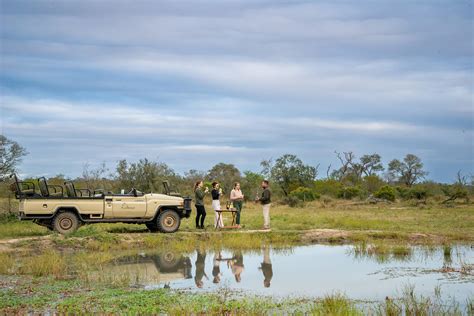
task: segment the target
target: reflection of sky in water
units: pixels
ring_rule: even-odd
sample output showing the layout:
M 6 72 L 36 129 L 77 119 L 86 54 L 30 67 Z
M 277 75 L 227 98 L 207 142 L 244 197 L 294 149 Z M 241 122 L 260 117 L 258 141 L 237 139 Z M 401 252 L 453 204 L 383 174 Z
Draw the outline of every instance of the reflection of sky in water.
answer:
M 250 291 L 256 294 L 264 294 L 278 296 L 298 295 L 319 297 L 336 292 L 344 293 L 354 299 L 383 299 L 387 296 L 398 296 L 407 285 L 414 285 L 416 295 L 433 296 L 435 287 L 440 285 L 442 297 L 455 297 L 458 302 L 465 303 L 468 298 L 474 296 L 474 277 L 461 278 L 459 273 L 449 274 L 431 271 L 443 267 L 444 258 L 442 248 L 430 253 L 416 247 L 410 257 L 405 260 L 388 260 L 384 262 L 378 262 L 375 258 L 367 257 L 356 258 L 352 253 L 352 246 L 336 246 L 315 245 L 294 248 L 290 251 L 270 251 L 273 275 L 269 289 L 264 286 L 264 275 L 261 266 L 263 260 L 264 252 L 243 253 L 243 269 L 240 282 L 236 282 L 232 267 L 225 261 L 220 262 L 221 279 L 219 284 L 213 284 L 213 273 L 214 252 L 206 252 L 204 271 L 207 276 L 202 277 L 203 285 L 202 289 L 197 289 L 195 282 L 197 253 L 190 254 L 192 266 L 192 279 L 176 279 L 170 282 L 170 287 L 177 289 L 196 289 L 200 291 L 219 290 L 224 286 L 234 290 Z M 457 247 L 453 249 L 452 260 L 452 266 L 459 268 L 459 255 L 466 264 L 474 264 L 474 250 L 469 247 Z M 228 251 L 221 251 L 222 258 L 232 258 L 235 254 Z M 150 284 L 147 288 L 163 287 L 163 284 Z

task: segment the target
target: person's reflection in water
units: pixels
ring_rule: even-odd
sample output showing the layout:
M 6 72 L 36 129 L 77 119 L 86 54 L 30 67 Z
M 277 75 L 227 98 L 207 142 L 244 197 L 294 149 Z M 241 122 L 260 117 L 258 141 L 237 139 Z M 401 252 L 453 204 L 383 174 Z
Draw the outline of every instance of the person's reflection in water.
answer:
M 244 270 L 243 257 L 242 253 L 240 251 L 236 253 L 235 253 L 232 260 L 228 261 L 228 266 L 230 266 L 235 277 L 236 282 L 240 284 L 241 279 L 241 275 Z
M 264 287 L 269 288 L 271 284 L 271 280 L 273 276 L 272 263 L 271 264 L 270 254 L 270 250 L 269 246 L 264 246 L 263 253 L 263 261 L 260 268 L 262 270 L 264 277 Z
M 222 257 L 220 252 L 215 252 L 213 260 L 213 268 L 212 272 L 213 278 L 213 282 L 214 284 L 218 284 L 220 282 L 221 278 L 220 265 L 220 261 L 222 258 Z
M 197 251 L 197 256 L 195 264 L 196 265 L 195 282 L 195 283 L 198 288 L 202 288 L 203 286 L 203 279 L 204 275 L 207 279 L 207 275 L 205 273 L 205 265 L 206 253 L 201 253 L 198 249 Z

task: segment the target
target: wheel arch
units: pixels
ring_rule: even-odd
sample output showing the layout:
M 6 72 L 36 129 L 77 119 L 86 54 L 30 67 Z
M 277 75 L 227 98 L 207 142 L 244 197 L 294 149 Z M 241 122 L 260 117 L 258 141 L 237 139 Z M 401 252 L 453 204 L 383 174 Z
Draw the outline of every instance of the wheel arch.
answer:
M 82 218 L 80 214 L 78 209 L 76 207 L 72 206 L 59 206 L 54 213 L 54 217 L 55 216 L 61 213 L 68 212 L 74 213 L 78 218 L 80 222 L 82 222 Z
M 157 208 L 155 214 L 153 218 L 153 221 L 155 221 L 157 220 L 159 215 L 164 211 L 168 210 L 172 210 L 178 213 L 179 216 L 180 214 L 180 212 L 177 206 L 169 205 L 162 205 Z

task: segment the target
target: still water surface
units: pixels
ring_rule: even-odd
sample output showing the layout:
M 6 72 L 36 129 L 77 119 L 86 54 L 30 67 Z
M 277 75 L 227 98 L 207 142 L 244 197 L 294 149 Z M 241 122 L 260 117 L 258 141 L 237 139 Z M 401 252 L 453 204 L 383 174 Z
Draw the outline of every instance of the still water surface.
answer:
M 382 300 L 386 297 L 400 296 L 401 292 L 409 285 L 414 285 L 416 294 L 433 297 L 436 286 L 440 288 L 442 297 L 447 298 L 454 297 L 456 301 L 465 303 L 467 299 L 474 297 L 474 272 L 459 273 L 461 266 L 468 267 L 474 265 L 474 249 L 470 246 L 454 246 L 448 253 L 442 248 L 429 249 L 423 248 L 413 248 L 407 254 L 372 255 L 358 251 L 354 246 L 346 245 L 340 246 L 314 245 L 282 250 L 267 247 L 256 251 L 245 252 L 235 251 L 209 252 L 199 251 L 187 255 L 142 253 L 136 256 L 124 257 L 115 262 L 112 270 L 120 274 L 128 273 L 136 286 L 142 286 L 148 289 L 167 287 L 175 289 L 193 289 L 199 291 L 221 291 L 224 287 L 234 290 L 279 297 L 293 296 L 319 297 L 333 293 L 344 293 L 352 299 L 371 300 Z

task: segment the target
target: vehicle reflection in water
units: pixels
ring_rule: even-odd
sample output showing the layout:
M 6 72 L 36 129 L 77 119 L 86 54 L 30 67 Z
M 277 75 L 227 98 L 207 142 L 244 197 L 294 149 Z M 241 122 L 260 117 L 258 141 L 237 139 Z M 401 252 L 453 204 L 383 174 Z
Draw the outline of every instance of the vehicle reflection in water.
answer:
M 168 284 L 176 280 L 188 279 L 192 279 L 192 266 L 190 258 L 169 252 L 161 254 L 149 254 L 141 253 L 137 255 L 120 257 L 114 260 L 112 264 L 106 269 L 108 274 L 104 277 L 111 280 L 127 282 L 133 285 L 142 285 L 142 286 L 159 283 L 160 284 Z
M 425 248 L 421 247 L 387 249 L 373 246 L 358 247 L 349 245 L 332 246 L 328 245 L 312 245 L 285 249 L 275 249 L 268 246 L 250 251 L 221 250 L 216 252 L 200 250 L 181 255 L 169 253 L 163 254 L 148 254 L 123 258 L 116 260 L 113 268 L 116 274 L 129 273 L 131 280 L 138 280 L 130 283 L 150 289 L 168 287 L 176 289 L 207 291 L 218 291 L 223 287 L 233 290 L 251 292 L 258 294 L 278 296 L 297 295 L 319 297 L 332 293 L 344 293 L 351 298 L 364 300 L 369 299 L 383 300 L 387 296 L 391 297 L 401 293 L 408 285 L 415 285 L 416 294 L 427 296 L 433 295 L 435 288 L 440 287 L 442 295 L 455 297 L 460 302 L 465 301 L 474 294 L 473 286 L 474 280 L 474 249 L 469 246 L 454 246 L 450 248 L 436 247 Z

